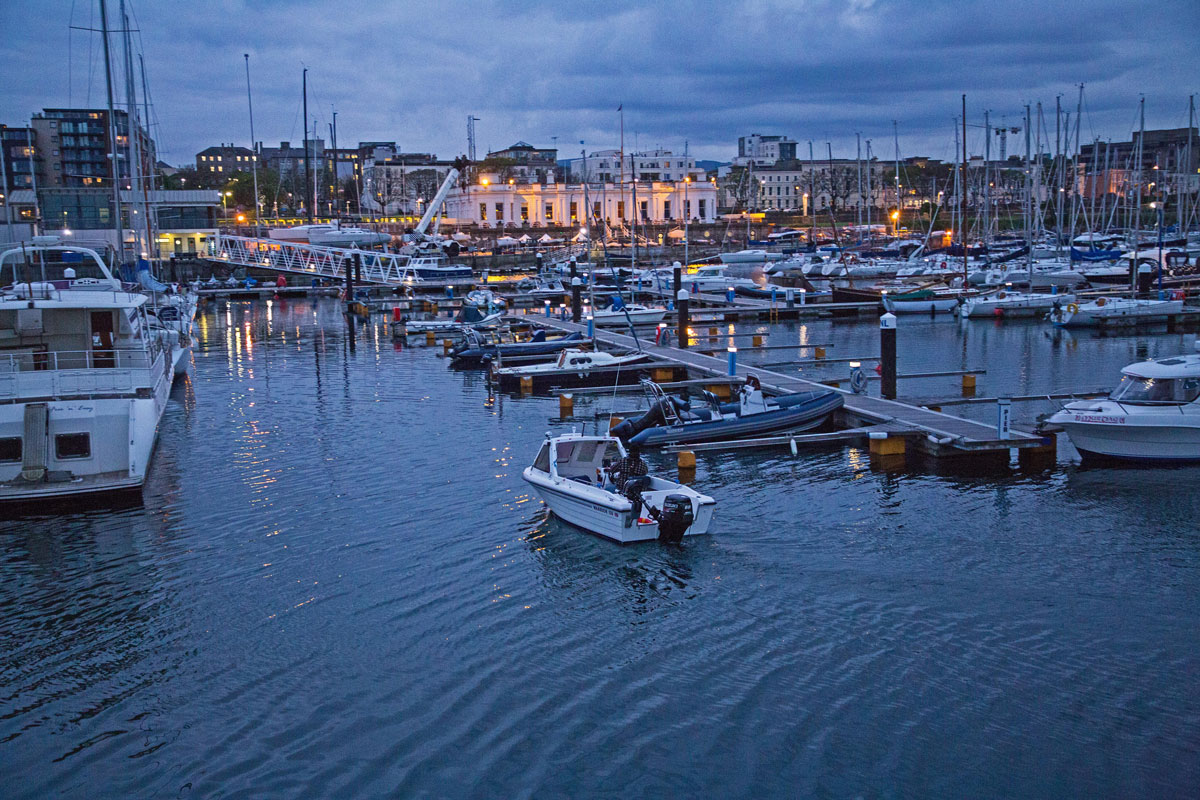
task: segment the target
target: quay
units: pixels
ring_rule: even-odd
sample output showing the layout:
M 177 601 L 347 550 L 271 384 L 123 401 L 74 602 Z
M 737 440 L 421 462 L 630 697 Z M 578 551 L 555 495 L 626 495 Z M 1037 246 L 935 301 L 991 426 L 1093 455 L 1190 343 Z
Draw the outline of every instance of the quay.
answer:
M 641 349 L 663 362 L 673 362 L 687 368 L 689 372 L 727 382 L 732 377 L 743 378 L 752 373 L 758 377 L 765 391 L 771 394 L 784 394 L 833 388 L 844 395 L 844 405 L 838 414 L 847 427 L 889 426 L 889 438 L 906 440 L 920 452 L 937 457 L 951 457 L 968 455 L 1008 455 L 1010 450 L 1048 447 L 1047 438 L 1013 428 L 1006 439 L 1000 439 L 996 427 L 896 400 L 890 400 L 849 392 L 817 382 L 754 366 L 736 365 L 736 376 L 729 376 L 726 360 L 687 349 L 658 345 L 608 330 L 596 329 L 595 341 L 615 349 L 634 350 L 640 343 Z M 531 319 L 527 317 L 513 317 L 517 321 L 537 324 L 562 331 L 588 333 L 585 325 L 550 317 Z M 903 453 L 902 449 L 880 449 L 886 453 Z

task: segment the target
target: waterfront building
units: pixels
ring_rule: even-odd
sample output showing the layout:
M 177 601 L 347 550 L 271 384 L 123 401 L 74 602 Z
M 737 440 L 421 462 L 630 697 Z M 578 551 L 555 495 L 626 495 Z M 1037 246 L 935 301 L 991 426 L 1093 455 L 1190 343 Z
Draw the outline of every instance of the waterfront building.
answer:
M 461 185 L 452 189 L 446 200 L 446 213 L 451 223 L 489 227 L 529 227 L 582 226 L 587 224 L 588 209 L 585 203 L 585 185 L 581 183 L 523 184 L 515 182 L 493 183 L 485 176 L 477 183 Z M 716 220 L 716 186 L 706 181 L 639 181 L 636 186 L 637 220 L 648 224 L 681 223 L 687 218 L 696 223 L 710 223 Z M 634 187 L 631 180 L 624 184 L 607 181 L 588 184 L 586 188 L 586 202 L 591 204 L 591 215 L 615 226 L 634 220 Z
M 499 151 L 489 152 L 483 161 L 476 165 L 478 174 L 492 174 L 493 182 L 504 182 L 512 178 L 520 183 L 539 184 L 556 183 L 561 176 L 557 159 L 557 150 L 550 148 L 536 148 L 523 140 Z
M 35 135 L 35 151 L 41 155 L 37 173 L 38 187 L 87 187 L 110 186 L 114 175 L 110 156 L 113 152 L 107 109 L 79 109 L 45 108 L 41 114 L 35 114 L 31 122 Z M 131 180 L 128 160 L 130 128 L 127 111 L 117 109 L 114 114 L 116 133 L 116 158 L 118 174 L 126 187 Z M 152 166 L 157 162 L 155 142 L 140 124 L 134 133 L 141 162 L 140 175 L 153 175 Z
M 196 169 L 203 173 L 208 173 L 222 179 L 226 179 L 238 172 L 250 172 L 258 155 L 249 148 L 223 143 L 221 145 L 207 148 L 196 154 Z
M 783 135 L 763 135 L 755 133 L 749 136 L 743 136 L 738 138 L 738 155 L 732 163 L 737 166 L 748 166 L 752 164 L 757 167 L 772 166 L 779 162 L 794 160 L 797 156 L 797 142 Z
M 0 192 L 6 194 L 14 189 L 33 188 L 37 163 L 40 159 L 33 144 L 34 134 L 32 127 L 12 127 L 0 124 L 0 155 L 3 159 L 4 170 L 0 177 L 4 178 L 0 186 Z
M 127 251 L 135 241 L 146 242 L 145 212 L 151 215 L 151 228 L 157 232 L 153 245 L 144 249 L 142 255 L 149 258 L 167 258 L 203 252 L 208 239 L 217 234 L 221 210 L 220 192 L 216 190 L 149 190 L 144 192 L 122 189 L 121 193 L 122 221 Z M 36 210 L 40 212 L 40 231 L 51 234 L 59 233 L 66 241 L 114 247 L 116 243 L 113 222 L 113 198 L 111 189 L 71 187 L 40 187 L 35 194 L 33 189 L 18 189 L 11 194 L 15 217 L 31 224 Z M 28 238 L 32 231 L 27 227 L 17 234 L 17 238 Z M 0 241 L 6 240 L 5 231 L 0 226 Z
M 431 200 L 455 163 L 439 159 L 432 153 L 398 153 L 394 152 L 382 158 L 373 157 L 362 165 L 362 209 L 367 212 L 386 215 L 414 215 L 423 213 L 425 204 Z
M 885 173 L 890 175 L 889 165 L 877 160 L 825 159 L 811 162 L 794 160 L 778 161 L 768 167 L 740 168 L 733 166 L 722 169 L 719 182 L 721 209 L 746 209 L 758 211 L 780 211 L 807 214 L 814 210 L 820 212 L 845 210 L 869 206 L 881 209 L 894 202 L 894 187 L 887 185 Z M 860 165 L 862 177 L 862 195 L 858 194 Z M 868 193 L 868 170 L 870 174 L 870 193 Z
M 1097 141 L 1081 145 L 1078 165 L 1080 194 L 1086 197 L 1108 194 L 1133 195 L 1139 178 L 1138 150 L 1141 139 L 1140 177 L 1144 196 L 1170 196 L 1181 190 L 1189 195 L 1200 190 L 1200 130 L 1185 128 L 1148 130 L 1142 138 L 1137 130 L 1132 133 L 1129 141 L 1117 142 Z
M 574 182 L 595 181 L 602 183 L 621 183 L 635 178 L 640 181 L 681 181 L 690 176 L 693 183 L 705 182 L 705 170 L 697 168 L 694 157 L 674 154 L 671 150 L 659 149 L 649 151 L 624 153 L 624 157 L 618 149 L 594 151 L 586 157 L 580 157 L 567 160 L 567 179 Z

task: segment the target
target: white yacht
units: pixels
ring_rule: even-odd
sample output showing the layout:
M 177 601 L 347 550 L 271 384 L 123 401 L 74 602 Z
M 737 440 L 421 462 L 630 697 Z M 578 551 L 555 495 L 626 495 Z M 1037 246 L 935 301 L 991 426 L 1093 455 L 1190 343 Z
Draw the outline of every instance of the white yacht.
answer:
M 784 260 L 786 256 L 781 253 L 769 252 L 763 249 L 747 249 L 739 251 L 726 253 L 721 253 L 719 257 L 723 264 L 750 264 Z
M 555 437 L 547 436 L 532 465 L 524 470 L 523 477 L 537 492 L 556 516 L 580 528 L 622 543 L 660 539 L 677 542 L 682 536 L 707 534 L 717 501 L 682 484 L 650 475 L 624 483 L 623 491 L 617 487 L 609 470 L 626 452 L 624 445 L 615 437 L 573 433 Z
M 323 246 L 340 247 L 371 247 L 392 243 L 392 234 L 371 231 L 360 227 L 313 226 L 308 233 L 308 240 L 310 244 Z
M 959 313 L 962 317 L 975 319 L 987 317 L 1040 317 L 1058 307 L 1064 307 L 1074 302 L 1076 297 L 1072 294 L 1052 294 L 1023 292 L 1008 290 L 1001 290 L 989 294 L 965 298 Z
M 639 304 L 627 304 L 619 310 L 614 308 L 592 311 L 595 326 L 605 327 L 623 326 L 630 323 L 637 324 L 657 324 L 665 318 L 668 309 L 660 307 L 650 307 Z
M 757 288 L 757 284 L 749 278 L 730 276 L 726 274 L 726 268 L 721 265 L 706 265 L 698 268 L 694 271 L 682 273 L 681 278 L 683 288 L 692 291 L 724 293 L 728 288 Z M 663 285 L 669 286 L 673 285 L 673 270 L 662 270 L 660 274 L 665 282 Z
M 1175 462 L 1200 461 L 1200 354 L 1189 354 L 1132 364 L 1123 369 L 1121 382 L 1105 400 L 1072 402 L 1049 418 L 1048 423 L 1061 425 L 1082 455 L 1127 460 Z
M 10 249 L 0 254 L 0 397 L 0 501 L 29 501 L 139 489 L 143 485 L 172 380 L 172 351 L 169 339 L 153 332 L 146 294 L 125 288 L 95 250 L 79 246 L 36 244 Z
M 1163 321 L 1168 317 L 1183 312 L 1183 299 L 1167 300 L 1135 299 L 1119 297 L 1101 297 L 1091 302 L 1082 304 L 1070 303 L 1054 309 L 1051 315 L 1051 321 L 1062 327 L 1130 326 Z

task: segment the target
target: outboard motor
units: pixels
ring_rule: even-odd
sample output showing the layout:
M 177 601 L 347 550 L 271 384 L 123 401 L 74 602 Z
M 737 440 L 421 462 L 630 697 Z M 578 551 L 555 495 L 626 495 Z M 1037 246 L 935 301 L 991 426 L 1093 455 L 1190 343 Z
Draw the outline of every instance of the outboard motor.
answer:
M 686 495 L 674 494 L 667 496 L 664 500 L 663 505 L 657 516 L 659 532 L 658 537 L 659 541 L 670 543 L 680 543 L 685 533 L 695 520 L 691 500 Z

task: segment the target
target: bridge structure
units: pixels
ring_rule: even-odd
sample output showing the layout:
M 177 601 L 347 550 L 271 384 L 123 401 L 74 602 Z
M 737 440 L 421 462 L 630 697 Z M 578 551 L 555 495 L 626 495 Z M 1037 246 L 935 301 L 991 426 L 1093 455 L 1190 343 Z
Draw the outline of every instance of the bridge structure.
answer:
M 459 266 L 455 275 L 432 275 L 447 268 L 447 259 L 439 254 L 405 254 L 318 245 L 280 240 L 237 236 L 222 233 L 209 239 L 205 260 L 230 266 L 271 270 L 339 281 L 344 280 L 346 267 L 357 257 L 361 265 L 361 274 L 354 277 L 361 282 L 392 286 L 408 286 L 434 282 L 439 286 L 463 286 L 477 282 L 465 265 Z M 570 245 L 543 252 L 545 264 L 565 262 L 571 257 L 586 252 L 586 247 Z

